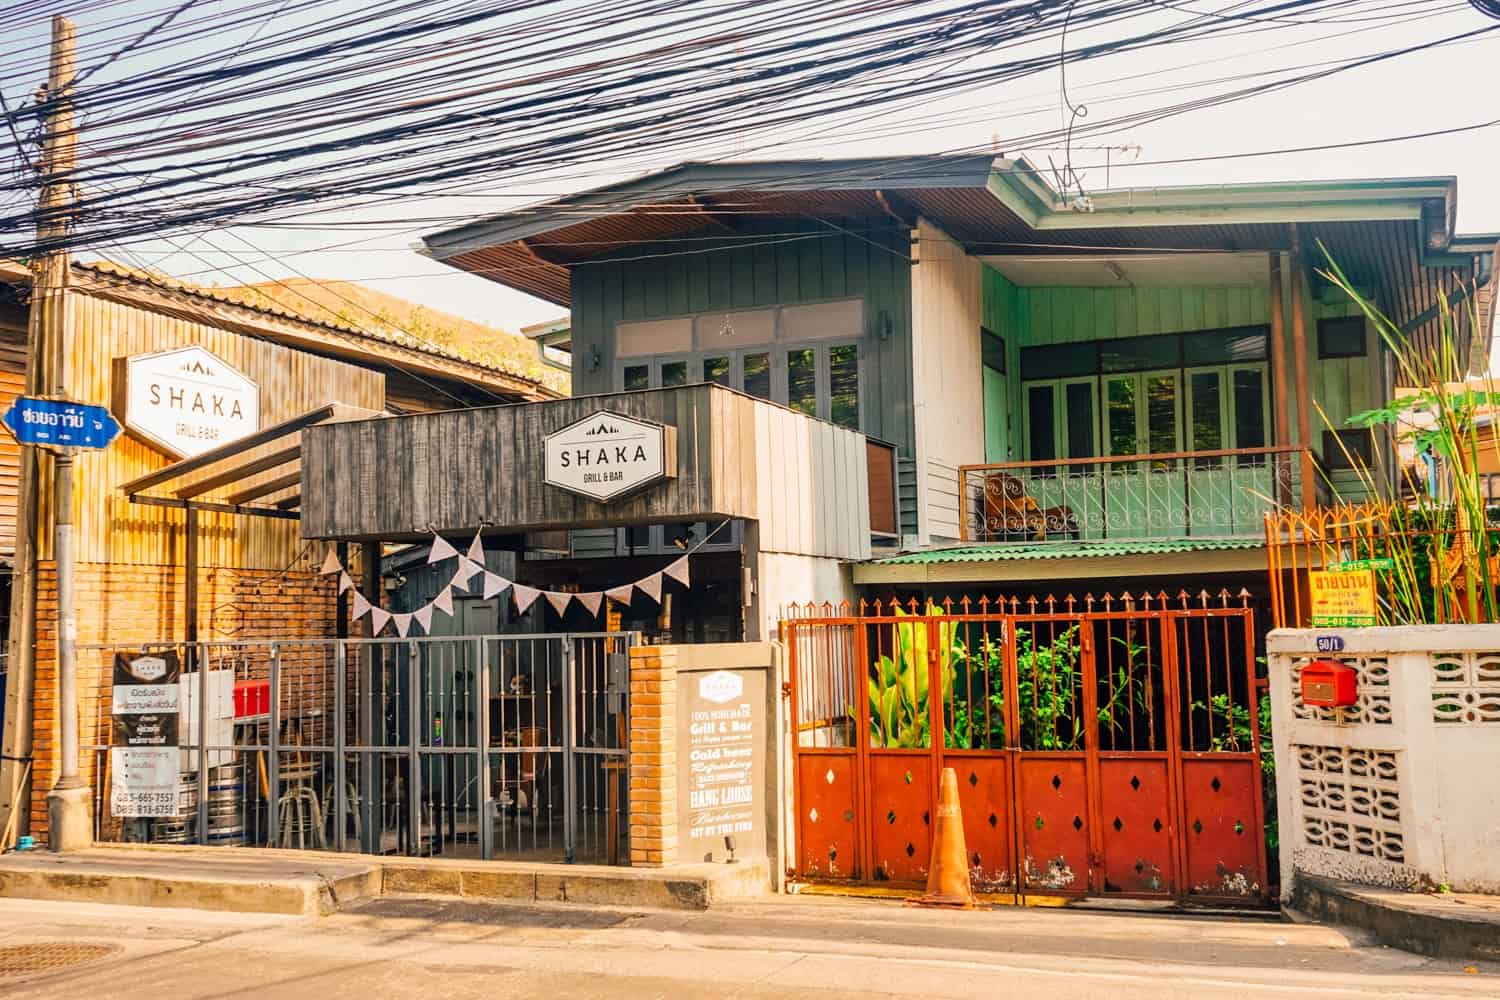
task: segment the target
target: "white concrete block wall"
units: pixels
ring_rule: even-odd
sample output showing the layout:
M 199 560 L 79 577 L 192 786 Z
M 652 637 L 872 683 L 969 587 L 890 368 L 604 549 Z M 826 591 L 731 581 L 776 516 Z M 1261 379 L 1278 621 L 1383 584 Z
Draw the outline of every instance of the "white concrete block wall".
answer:
M 1500 891 L 1500 625 L 1276 630 L 1268 638 L 1281 845 L 1283 898 L 1290 898 L 1297 872 L 1326 875 L 1378 886 L 1413 889 L 1445 883 L 1456 891 Z M 1338 711 L 1302 705 L 1297 680 L 1304 663 L 1321 656 L 1340 660 L 1358 670 L 1358 704 Z M 1319 636 L 1339 636 L 1345 644 L 1341 653 L 1317 653 Z

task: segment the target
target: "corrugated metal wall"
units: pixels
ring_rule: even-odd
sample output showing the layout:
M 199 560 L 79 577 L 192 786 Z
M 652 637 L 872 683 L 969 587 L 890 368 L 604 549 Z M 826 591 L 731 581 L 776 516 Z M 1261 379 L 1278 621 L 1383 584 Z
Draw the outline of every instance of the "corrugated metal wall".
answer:
M 81 401 L 109 406 L 112 396 L 112 364 L 115 358 L 200 344 L 260 385 L 262 425 L 274 424 L 333 400 L 376 410 L 384 403 L 384 375 L 194 322 L 76 293 L 71 299 L 74 332 L 66 350 L 65 383 L 68 394 Z M 74 512 L 78 561 L 160 565 L 181 561 L 183 512 L 129 504 L 118 489 L 121 484 L 170 463 L 174 459 L 126 434 L 103 453 L 86 455 L 77 460 Z M 200 558 L 203 565 L 277 570 L 287 567 L 301 546 L 297 522 L 205 513 L 200 520 Z M 39 558 L 51 559 L 50 496 L 42 491 Z

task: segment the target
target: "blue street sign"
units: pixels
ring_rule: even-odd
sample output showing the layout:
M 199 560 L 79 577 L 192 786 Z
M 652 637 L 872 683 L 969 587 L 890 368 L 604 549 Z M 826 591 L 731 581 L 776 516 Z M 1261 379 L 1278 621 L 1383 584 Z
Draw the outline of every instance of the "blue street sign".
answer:
M 3 421 L 21 444 L 98 449 L 106 448 L 120 432 L 120 425 L 106 408 L 94 405 L 22 396 L 17 398 L 11 408 L 4 414 Z
M 1333 653 L 1342 652 L 1345 647 L 1344 638 L 1334 635 L 1322 635 L 1316 637 L 1317 652 L 1326 652 Z

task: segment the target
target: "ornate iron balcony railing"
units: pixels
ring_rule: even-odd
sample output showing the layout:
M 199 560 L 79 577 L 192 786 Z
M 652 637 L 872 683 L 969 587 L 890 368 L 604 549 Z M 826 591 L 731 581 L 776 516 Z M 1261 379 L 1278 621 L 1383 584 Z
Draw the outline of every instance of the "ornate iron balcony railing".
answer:
M 1269 511 L 1301 504 L 1313 498 L 1303 493 L 1304 480 L 1314 480 L 1314 497 L 1321 489 L 1323 477 L 1316 474 L 1315 457 L 1299 445 L 1262 448 L 968 465 L 959 468 L 964 540 L 1027 543 L 1220 537 L 1261 537 L 1264 533 L 1264 515 Z

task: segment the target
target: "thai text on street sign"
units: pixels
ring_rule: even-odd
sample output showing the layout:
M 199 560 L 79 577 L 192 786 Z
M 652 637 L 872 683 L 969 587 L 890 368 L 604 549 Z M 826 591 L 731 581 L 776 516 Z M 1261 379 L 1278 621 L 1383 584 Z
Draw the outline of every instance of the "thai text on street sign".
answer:
M 1394 570 L 1395 566 L 1394 559 L 1388 557 L 1380 558 L 1360 559 L 1328 564 L 1324 569 L 1334 572 L 1369 570 L 1388 572 Z
M 1376 584 L 1373 569 L 1333 571 L 1309 571 L 1310 625 L 1315 628 L 1328 627 L 1365 626 L 1376 624 Z
M 120 425 L 104 407 L 66 401 L 22 396 L 17 398 L 3 417 L 3 421 L 20 444 L 93 449 L 105 449 L 121 431 Z
M 544 437 L 544 474 L 546 484 L 601 502 L 611 501 L 675 474 L 675 428 L 633 418 L 608 411 L 600 411 Z
M 111 812 L 116 817 L 170 817 L 178 814 L 177 798 L 181 761 L 178 747 L 180 700 L 180 663 L 175 650 L 145 654 L 115 654 L 112 691 Z

